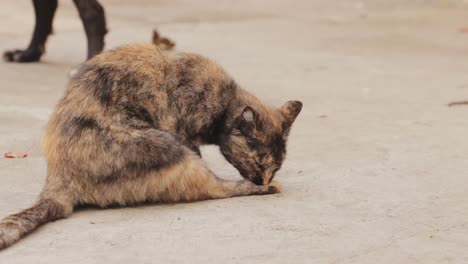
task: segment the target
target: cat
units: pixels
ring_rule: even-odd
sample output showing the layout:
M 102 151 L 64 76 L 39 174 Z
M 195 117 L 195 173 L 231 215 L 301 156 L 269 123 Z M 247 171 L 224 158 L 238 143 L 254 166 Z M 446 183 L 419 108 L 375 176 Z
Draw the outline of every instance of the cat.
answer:
M 302 108 L 302 103 L 298 101 L 289 101 L 279 108 L 267 107 L 254 96 L 242 88 L 216 63 L 202 56 L 188 53 L 166 53 L 152 44 L 132 44 L 99 54 L 81 66 L 77 74 L 70 79 L 63 97 L 59 101 L 45 129 L 43 147 L 47 165 L 47 176 L 45 186 L 34 206 L 19 213 L 9 216 L 0 222 L 0 248 L 5 248 L 44 223 L 69 216 L 77 205 L 93 205 L 104 208 L 113 205 L 123 206 L 149 202 L 175 203 L 225 198 L 238 196 L 272 194 L 280 191 L 279 184 L 272 180 L 285 159 L 287 138 L 292 125 Z M 202 160 L 199 147 L 206 144 L 218 145 L 221 153 L 241 174 L 243 180 L 226 180 L 217 177 Z
M 56 0 L 33 0 L 33 4 L 35 13 L 35 25 L 32 38 L 28 47 L 23 50 L 17 49 L 4 52 L 3 57 L 5 61 L 12 62 L 38 62 L 45 51 L 45 46 L 47 38 L 52 32 L 52 25 L 56 9 L 58 4 Z M 87 57 L 89 59 L 103 50 L 104 46 L 104 37 L 107 32 L 105 16 L 104 10 L 97 0 L 73 0 L 78 10 L 81 19 L 83 23 L 87 39 L 88 50 Z

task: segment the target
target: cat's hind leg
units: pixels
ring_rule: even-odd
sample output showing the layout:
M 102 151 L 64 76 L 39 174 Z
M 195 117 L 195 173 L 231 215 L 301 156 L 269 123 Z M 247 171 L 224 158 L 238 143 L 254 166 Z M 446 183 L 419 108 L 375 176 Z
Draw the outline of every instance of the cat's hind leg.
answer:
M 99 140 L 94 140 L 92 144 L 85 143 L 67 146 L 68 151 L 80 153 L 73 158 L 80 167 L 68 174 L 80 174 L 80 185 L 82 189 L 77 195 L 79 204 L 91 204 L 103 207 L 111 205 L 128 205 L 146 202 L 187 202 L 210 199 L 217 199 L 238 196 L 270 194 L 280 192 L 276 186 L 258 186 L 246 180 L 231 181 L 218 178 L 206 165 L 199 155 L 184 145 L 169 133 L 154 129 L 136 130 L 129 133 L 115 134 L 112 142 L 105 143 L 105 136 L 100 133 L 96 134 Z M 81 167 L 81 163 L 87 165 Z
M 121 177 L 100 182 L 87 187 L 85 193 L 88 195 L 80 197 L 81 203 L 97 205 L 101 207 L 106 207 L 110 205 L 132 205 L 147 202 L 160 202 L 165 203 L 188 202 L 198 201 L 212 199 L 219 199 L 240 196 L 272 194 L 280 192 L 279 184 L 274 183 L 264 186 L 256 185 L 249 181 L 245 180 L 232 181 L 219 178 L 214 175 L 196 153 L 186 148 L 184 157 L 175 163 L 153 171 L 148 172 L 138 177 Z

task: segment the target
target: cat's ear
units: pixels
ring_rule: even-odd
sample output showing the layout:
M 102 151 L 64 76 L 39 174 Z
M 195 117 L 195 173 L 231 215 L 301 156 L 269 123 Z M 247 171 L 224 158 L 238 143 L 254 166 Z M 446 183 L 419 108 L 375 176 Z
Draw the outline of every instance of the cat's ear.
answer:
M 302 108 L 303 105 L 302 102 L 298 101 L 287 101 L 280 109 L 280 111 L 284 114 L 287 119 L 287 123 L 289 126 L 292 125 L 292 124 L 300 112 Z
M 256 127 L 256 123 L 258 120 L 258 114 L 254 109 L 249 106 L 246 106 L 242 111 L 242 112 L 238 118 L 238 128 L 245 136 L 254 137 L 255 135 Z

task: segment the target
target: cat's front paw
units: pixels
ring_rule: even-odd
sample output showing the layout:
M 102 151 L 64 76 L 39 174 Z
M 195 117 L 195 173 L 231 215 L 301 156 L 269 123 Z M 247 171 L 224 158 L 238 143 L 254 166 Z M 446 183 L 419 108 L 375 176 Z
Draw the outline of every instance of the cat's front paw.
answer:
M 279 182 L 274 180 L 274 181 L 271 182 L 268 186 L 268 192 L 272 194 L 276 193 L 280 193 L 282 191 L 282 187 L 280 183 Z
M 17 49 L 15 50 L 5 51 L 3 55 L 3 59 L 8 62 L 34 62 L 39 61 L 40 57 L 41 57 L 42 53 L 39 49 L 31 49 L 21 50 Z

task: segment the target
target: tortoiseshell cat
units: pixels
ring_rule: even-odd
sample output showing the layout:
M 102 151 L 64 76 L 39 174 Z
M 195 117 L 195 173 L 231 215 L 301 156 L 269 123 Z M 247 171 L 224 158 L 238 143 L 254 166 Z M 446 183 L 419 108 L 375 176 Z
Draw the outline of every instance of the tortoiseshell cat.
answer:
M 225 71 L 215 63 L 199 55 L 164 53 L 153 45 L 130 45 L 100 54 L 82 65 L 79 71 L 70 81 L 64 95 L 60 100 L 46 127 L 43 145 L 48 167 L 46 184 L 36 204 L 32 207 L 9 217 L 0 222 L 0 249 L 9 246 L 44 223 L 69 216 L 77 205 L 88 204 L 103 207 L 114 205 L 122 206 L 147 202 L 184 202 L 240 196 L 279 193 L 279 186 L 270 182 L 285 159 L 286 141 L 291 125 L 301 110 L 303 103 L 291 100 L 278 109 L 271 108 L 263 104 L 255 97 L 239 87 Z M 201 158 L 199 146 L 205 144 L 218 144 L 222 154 L 241 174 L 245 179 L 236 181 L 225 180 L 217 177 L 207 167 Z

